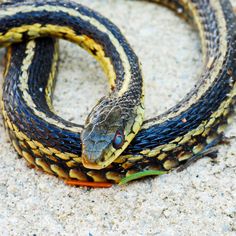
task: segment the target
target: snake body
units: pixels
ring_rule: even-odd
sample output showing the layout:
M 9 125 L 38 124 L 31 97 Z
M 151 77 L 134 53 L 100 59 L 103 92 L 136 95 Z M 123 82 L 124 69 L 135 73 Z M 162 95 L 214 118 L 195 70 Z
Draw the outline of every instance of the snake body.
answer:
M 49 173 L 65 179 L 75 179 L 81 181 L 119 183 L 122 178 L 138 172 L 150 170 L 171 170 L 208 151 L 212 147 L 218 143 L 226 125 L 230 121 L 234 106 L 236 93 L 235 72 L 236 47 L 235 42 L 236 22 L 232 7 L 228 0 L 173 0 L 153 1 L 166 5 L 191 22 L 197 27 L 201 38 L 204 61 L 204 68 L 199 81 L 188 95 L 174 107 L 163 114 L 150 120 L 143 121 L 143 81 L 139 61 L 132 49 L 117 27 L 101 15 L 81 5 L 64 1 L 43 1 L 37 0 L 33 3 L 27 1 L 18 3 L 14 2 L 0 5 L 0 45 L 7 46 L 27 40 L 34 39 L 25 43 L 15 44 L 8 48 L 5 77 L 3 88 L 2 110 L 5 123 L 14 147 L 20 156 L 24 157 L 29 163 Z M 58 58 L 57 41 L 50 38 L 37 38 L 50 36 L 64 38 L 76 43 L 88 51 L 101 62 L 110 84 L 111 90 L 109 95 L 99 101 L 88 117 L 85 127 L 68 122 L 57 116 L 53 111 L 51 100 Z

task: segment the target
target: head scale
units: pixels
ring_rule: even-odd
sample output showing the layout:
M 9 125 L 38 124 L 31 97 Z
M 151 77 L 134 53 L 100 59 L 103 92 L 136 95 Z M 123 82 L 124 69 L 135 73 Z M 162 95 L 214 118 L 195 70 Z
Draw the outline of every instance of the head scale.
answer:
M 88 168 L 95 169 L 101 169 L 106 167 L 114 161 L 125 149 L 136 134 L 133 130 L 133 126 L 136 121 L 137 117 L 137 112 L 135 108 L 129 109 L 131 108 L 122 107 L 122 103 L 116 99 L 112 100 L 108 97 L 103 97 L 94 108 L 88 117 L 83 131 L 81 136 L 82 146 L 82 161 L 84 166 Z M 140 124 L 141 127 L 142 120 Z

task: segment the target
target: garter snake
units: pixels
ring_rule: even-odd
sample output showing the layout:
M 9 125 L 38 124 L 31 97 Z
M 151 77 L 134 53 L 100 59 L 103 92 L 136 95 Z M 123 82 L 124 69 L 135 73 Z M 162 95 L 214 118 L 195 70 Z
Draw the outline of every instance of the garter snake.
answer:
M 204 61 L 204 67 L 199 81 L 187 96 L 175 106 L 160 116 L 143 122 L 143 96 L 143 79 L 139 61 L 132 49 L 118 28 L 107 19 L 84 6 L 66 1 L 47 1 L 37 0 L 33 2 L 28 1 L 7 3 L 0 6 L 0 46 L 9 46 L 7 54 L 5 77 L 3 86 L 2 109 L 5 125 L 8 130 L 13 145 L 19 155 L 24 157 L 29 163 L 49 173 L 65 179 L 69 179 L 87 182 L 96 182 L 119 183 L 122 178 L 138 172 L 155 170 L 168 171 L 189 161 L 206 152 L 219 141 L 226 124 L 230 121 L 236 95 L 235 72 L 236 49 L 235 40 L 235 17 L 230 2 L 226 0 L 160 0 L 152 1 L 166 5 L 196 26 L 200 34 Z M 89 114 L 85 126 L 74 124 L 64 120 L 56 115 L 53 111 L 51 100 L 58 58 L 57 41 L 50 38 L 37 38 L 50 36 L 66 39 L 76 43 L 93 55 L 101 64 L 108 78 L 111 87 L 109 95 L 102 98 Z

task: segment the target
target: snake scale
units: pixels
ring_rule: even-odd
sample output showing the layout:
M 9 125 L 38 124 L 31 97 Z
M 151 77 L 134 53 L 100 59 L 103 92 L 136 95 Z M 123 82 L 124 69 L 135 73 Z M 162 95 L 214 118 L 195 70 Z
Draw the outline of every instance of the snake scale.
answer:
M 155 173 L 151 171 L 168 171 L 180 166 L 184 166 L 200 156 L 210 152 L 211 148 L 220 142 L 225 126 L 230 122 L 234 108 L 236 92 L 236 74 L 235 65 L 236 55 L 235 34 L 236 30 L 235 17 L 231 4 L 228 0 L 165 0 L 151 1 L 166 5 L 197 28 L 201 39 L 204 65 L 199 81 L 183 100 L 163 114 L 152 119 L 143 121 L 144 115 L 144 105 L 143 78 L 139 61 L 135 53 L 118 28 L 112 23 L 98 13 L 84 6 L 68 1 L 48 1 L 37 0 L 35 1 L 14 1 L 0 5 L 0 45 L 8 48 L 6 56 L 6 65 L 4 76 L 2 103 L 2 112 L 5 126 L 9 132 L 9 136 L 16 151 L 32 165 L 48 173 L 82 185 L 93 186 L 108 186 L 112 183 L 119 183 L 125 177 L 131 176 L 137 173 L 144 173 L 141 177 Z M 53 112 L 52 97 L 57 68 L 58 54 L 58 41 L 49 37 L 57 37 L 69 40 L 84 48 L 100 62 L 108 78 L 110 89 L 109 94 L 101 99 L 88 116 L 84 126 L 71 123 L 59 117 Z

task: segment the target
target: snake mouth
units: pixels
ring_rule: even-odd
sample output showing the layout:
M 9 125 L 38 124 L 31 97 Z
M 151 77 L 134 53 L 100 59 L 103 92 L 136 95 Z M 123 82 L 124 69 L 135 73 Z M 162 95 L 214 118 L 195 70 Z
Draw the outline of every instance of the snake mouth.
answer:
M 107 159 L 109 160 L 104 161 L 100 161 L 96 162 L 90 161 L 88 157 L 87 156 L 83 154 L 82 157 L 82 163 L 84 167 L 89 169 L 100 170 L 105 168 L 109 166 L 117 157 L 115 156 L 112 158 Z
M 82 155 L 82 163 L 85 168 L 91 169 L 100 170 L 104 168 L 103 166 L 96 163 L 97 162 L 92 162 L 88 160 L 88 158 L 84 155 Z

